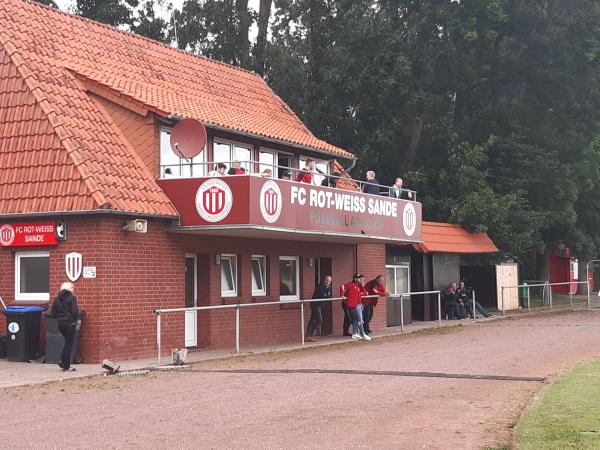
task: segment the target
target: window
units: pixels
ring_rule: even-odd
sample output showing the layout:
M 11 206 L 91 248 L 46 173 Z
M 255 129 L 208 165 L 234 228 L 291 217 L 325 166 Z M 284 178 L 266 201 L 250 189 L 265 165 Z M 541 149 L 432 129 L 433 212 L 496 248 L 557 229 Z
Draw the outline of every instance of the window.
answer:
M 321 185 L 322 181 L 324 180 L 326 176 L 330 174 L 329 165 L 328 161 L 316 160 L 313 159 L 315 163 L 315 173 L 313 179 L 313 184 L 317 185 Z M 305 156 L 300 156 L 300 169 L 304 168 L 308 159 L 310 159 Z
M 299 257 L 294 257 L 283 256 L 279 258 L 280 286 L 280 301 L 299 300 Z
M 279 166 L 277 172 L 277 177 L 282 179 L 283 174 L 287 169 L 285 168 L 292 168 L 293 156 L 290 154 L 282 153 L 278 153 L 277 158 L 277 165 Z M 292 174 L 292 180 L 294 179 L 293 172 Z
M 275 167 L 275 153 L 267 150 L 261 149 L 259 152 L 259 173 L 262 173 L 266 169 L 272 169 L 273 173 L 273 177 L 276 178 L 278 173 Z
M 205 160 L 206 148 L 198 155 L 191 159 L 181 158 L 172 151 L 170 144 L 170 140 L 171 128 L 162 127 L 160 133 L 160 178 L 198 177 L 205 176 Z
M 386 289 L 393 295 L 397 295 L 410 292 L 410 266 L 390 265 L 386 265 Z
M 222 297 L 237 297 L 237 255 L 227 255 L 223 254 L 220 259 L 221 263 L 221 293 Z
M 246 171 L 246 173 L 252 173 L 252 164 L 249 162 L 252 161 L 252 151 L 251 146 L 245 146 L 241 144 L 230 143 L 225 141 L 215 141 L 213 147 L 213 161 L 216 163 L 221 162 L 225 164 L 229 170 L 232 161 L 240 161 L 242 166 Z
M 253 255 L 251 260 L 252 264 L 252 296 L 262 296 L 266 295 L 266 256 Z
M 15 300 L 26 301 L 49 301 L 50 297 L 49 292 L 49 252 L 22 252 L 15 255 Z

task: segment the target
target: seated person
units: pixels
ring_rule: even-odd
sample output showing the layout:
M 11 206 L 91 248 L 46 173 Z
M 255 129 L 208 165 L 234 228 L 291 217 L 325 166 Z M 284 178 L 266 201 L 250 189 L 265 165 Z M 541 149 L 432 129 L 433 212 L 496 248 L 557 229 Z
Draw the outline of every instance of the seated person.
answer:
M 221 163 L 218 163 L 215 167 L 215 169 L 209 172 L 207 176 L 213 177 L 218 176 L 216 177 L 224 176 L 226 172 L 227 168 L 225 164 Z
M 466 318 L 466 309 L 464 304 L 458 297 L 456 292 L 457 286 L 455 282 L 452 282 L 446 289 L 444 296 L 443 306 L 444 314 L 449 320 L 455 318 L 461 320 Z
M 266 178 L 272 178 L 272 169 L 266 168 L 268 169 L 264 169 L 262 173 L 261 171 L 261 177 Z
M 367 171 L 366 177 L 368 182 L 362 185 L 362 193 L 368 194 L 379 195 L 379 191 L 380 189 L 378 180 L 375 177 L 375 171 Z
M 291 172 L 290 170 L 286 170 L 282 172 L 281 179 L 284 180 L 291 181 Z
M 227 173 L 229 175 L 238 175 L 245 174 L 245 169 L 241 167 L 241 163 L 238 161 L 236 161 L 231 163 L 231 167 Z
M 464 305 L 466 310 L 471 318 L 474 318 L 473 305 L 473 301 L 465 285 L 464 281 L 461 281 L 457 290 L 456 291 L 457 298 L 461 300 Z M 485 317 L 490 317 L 493 315 L 488 312 L 475 300 L 475 309 Z

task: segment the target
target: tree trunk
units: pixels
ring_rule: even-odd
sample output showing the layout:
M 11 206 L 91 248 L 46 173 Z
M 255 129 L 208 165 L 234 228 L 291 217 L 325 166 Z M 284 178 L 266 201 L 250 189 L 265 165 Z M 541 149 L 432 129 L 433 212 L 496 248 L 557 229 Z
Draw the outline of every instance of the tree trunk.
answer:
M 255 64 L 255 71 L 263 77 L 265 69 L 266 49 L 268 29 L 272 2 L 272 0 L 260 0 L 258 19 L 258 29 L 256 45 L 254 52 Z
M 244 68 L 250 68 L 249 43 L 249 34 L 250 20 L 248 8 L 248 0 L 236 0 L 236 10 L 238 17 L 238 45 L 239 65 Z

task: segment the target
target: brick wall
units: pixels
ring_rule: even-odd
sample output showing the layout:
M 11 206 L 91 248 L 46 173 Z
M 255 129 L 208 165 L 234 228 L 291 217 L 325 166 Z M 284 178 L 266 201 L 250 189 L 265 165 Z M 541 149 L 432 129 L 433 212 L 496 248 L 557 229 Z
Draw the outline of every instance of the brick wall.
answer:
M 300 298 L 311 298 L 315 283 L 315 258 L 326 257 L 332 259 L 333 292 L 337 297 L 340 284 L 349 281 L 356 270 L 355 260 L 361 261 L 358 269 L 370 278 L 384 271 L 385 245 L 361 245 L 300 242 L 278 240 L 211 237 L 196 235 L 179 235 L 165 232 L 166 223 L 158 220 L 148 220 L 148 234 L 125 233 L 122 228 L 126 218 L 98 216 L 68 219 L 68 240 L 46 249 L 50 252 L 50 289 L 52 298 L 62 282 L 66 281 L 64 255 L 74 251 L 83 254 L 83 266 L 96 266 L 97 279 L 79 279 L 74 287 L 81 308 L 85 309 L 87 315 L 81 338 L 81 351 L 85 362 L 97 362 L 105 358 L 122 359 L 153 357 L 156 353 L 156 325 L 155 308 L 184 307 L 185 253 L 197 254 L 198 305 L 215 305 L 231 303 L 273 302 L 273 306 L 241 308 L 241 346 L 287 342 L 299 342 L 301 337 L 300 306 L 279 303 L 279 256 L 298 256 L 301 270 L 300 283 Z M 235 309 L 198 312 L 198 347 L 233 347 L 235 343 Z M 238 255 L 239 296 L 234 298 L 221 298 L 221 266 L 215 263 L 215 254 L 230 253 Z M 184 313 L 162 315 L 162 344 L 165 355 L 171 348 L 184 346 Z M 0 253 L 0 294 L 8 304 L 14 303 L 14 252 L 21 249 L 1 248 Z M 267 255 L 267 296 L 252 297 L 251 274 L 251 255 Z M 337 301 L 332 309 L 333 334 L 342 334 L 343 312 Z M 374 329 L 385 327 L 385 308 L 377 308 L 373 324 Z M 305 307 L 305 327 L 310 315 L 310 307 Z M 5 329 L 4 317 L 0 317 L 0 326 Z M 44 248 L 29 248 L 36 251 Z
M 385 245 L 377 244 L 361 244 L 357 246 L 357 263 L 358 271 L 365 275 L 367 282 L 371 280 L 380 274 L 385 275 Z M 387 327 L 387 313 L 385 301 L 380 301 L 374 309 L 374 314 L 370 325 L 371 329 L 376 330 Z

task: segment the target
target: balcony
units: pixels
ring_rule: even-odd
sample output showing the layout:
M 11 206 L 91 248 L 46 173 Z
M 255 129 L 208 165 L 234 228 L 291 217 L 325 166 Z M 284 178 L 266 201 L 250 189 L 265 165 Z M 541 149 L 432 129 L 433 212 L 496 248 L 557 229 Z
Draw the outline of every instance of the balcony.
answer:
M 382 195 L 372 195 L 345 189 L 324 187 L 291 181 L 267 178 L 256 175 L 233 175 L 235 176 L 167 179 L 157 180 L 158 184 L 174 204 L 180 215 L 180 223 L 173 231 L 184 233 L 238 237 L 357 243 L 377 242 L 398 243 L 421 243 L 421 204 L 415 201 L 401 200 Z

